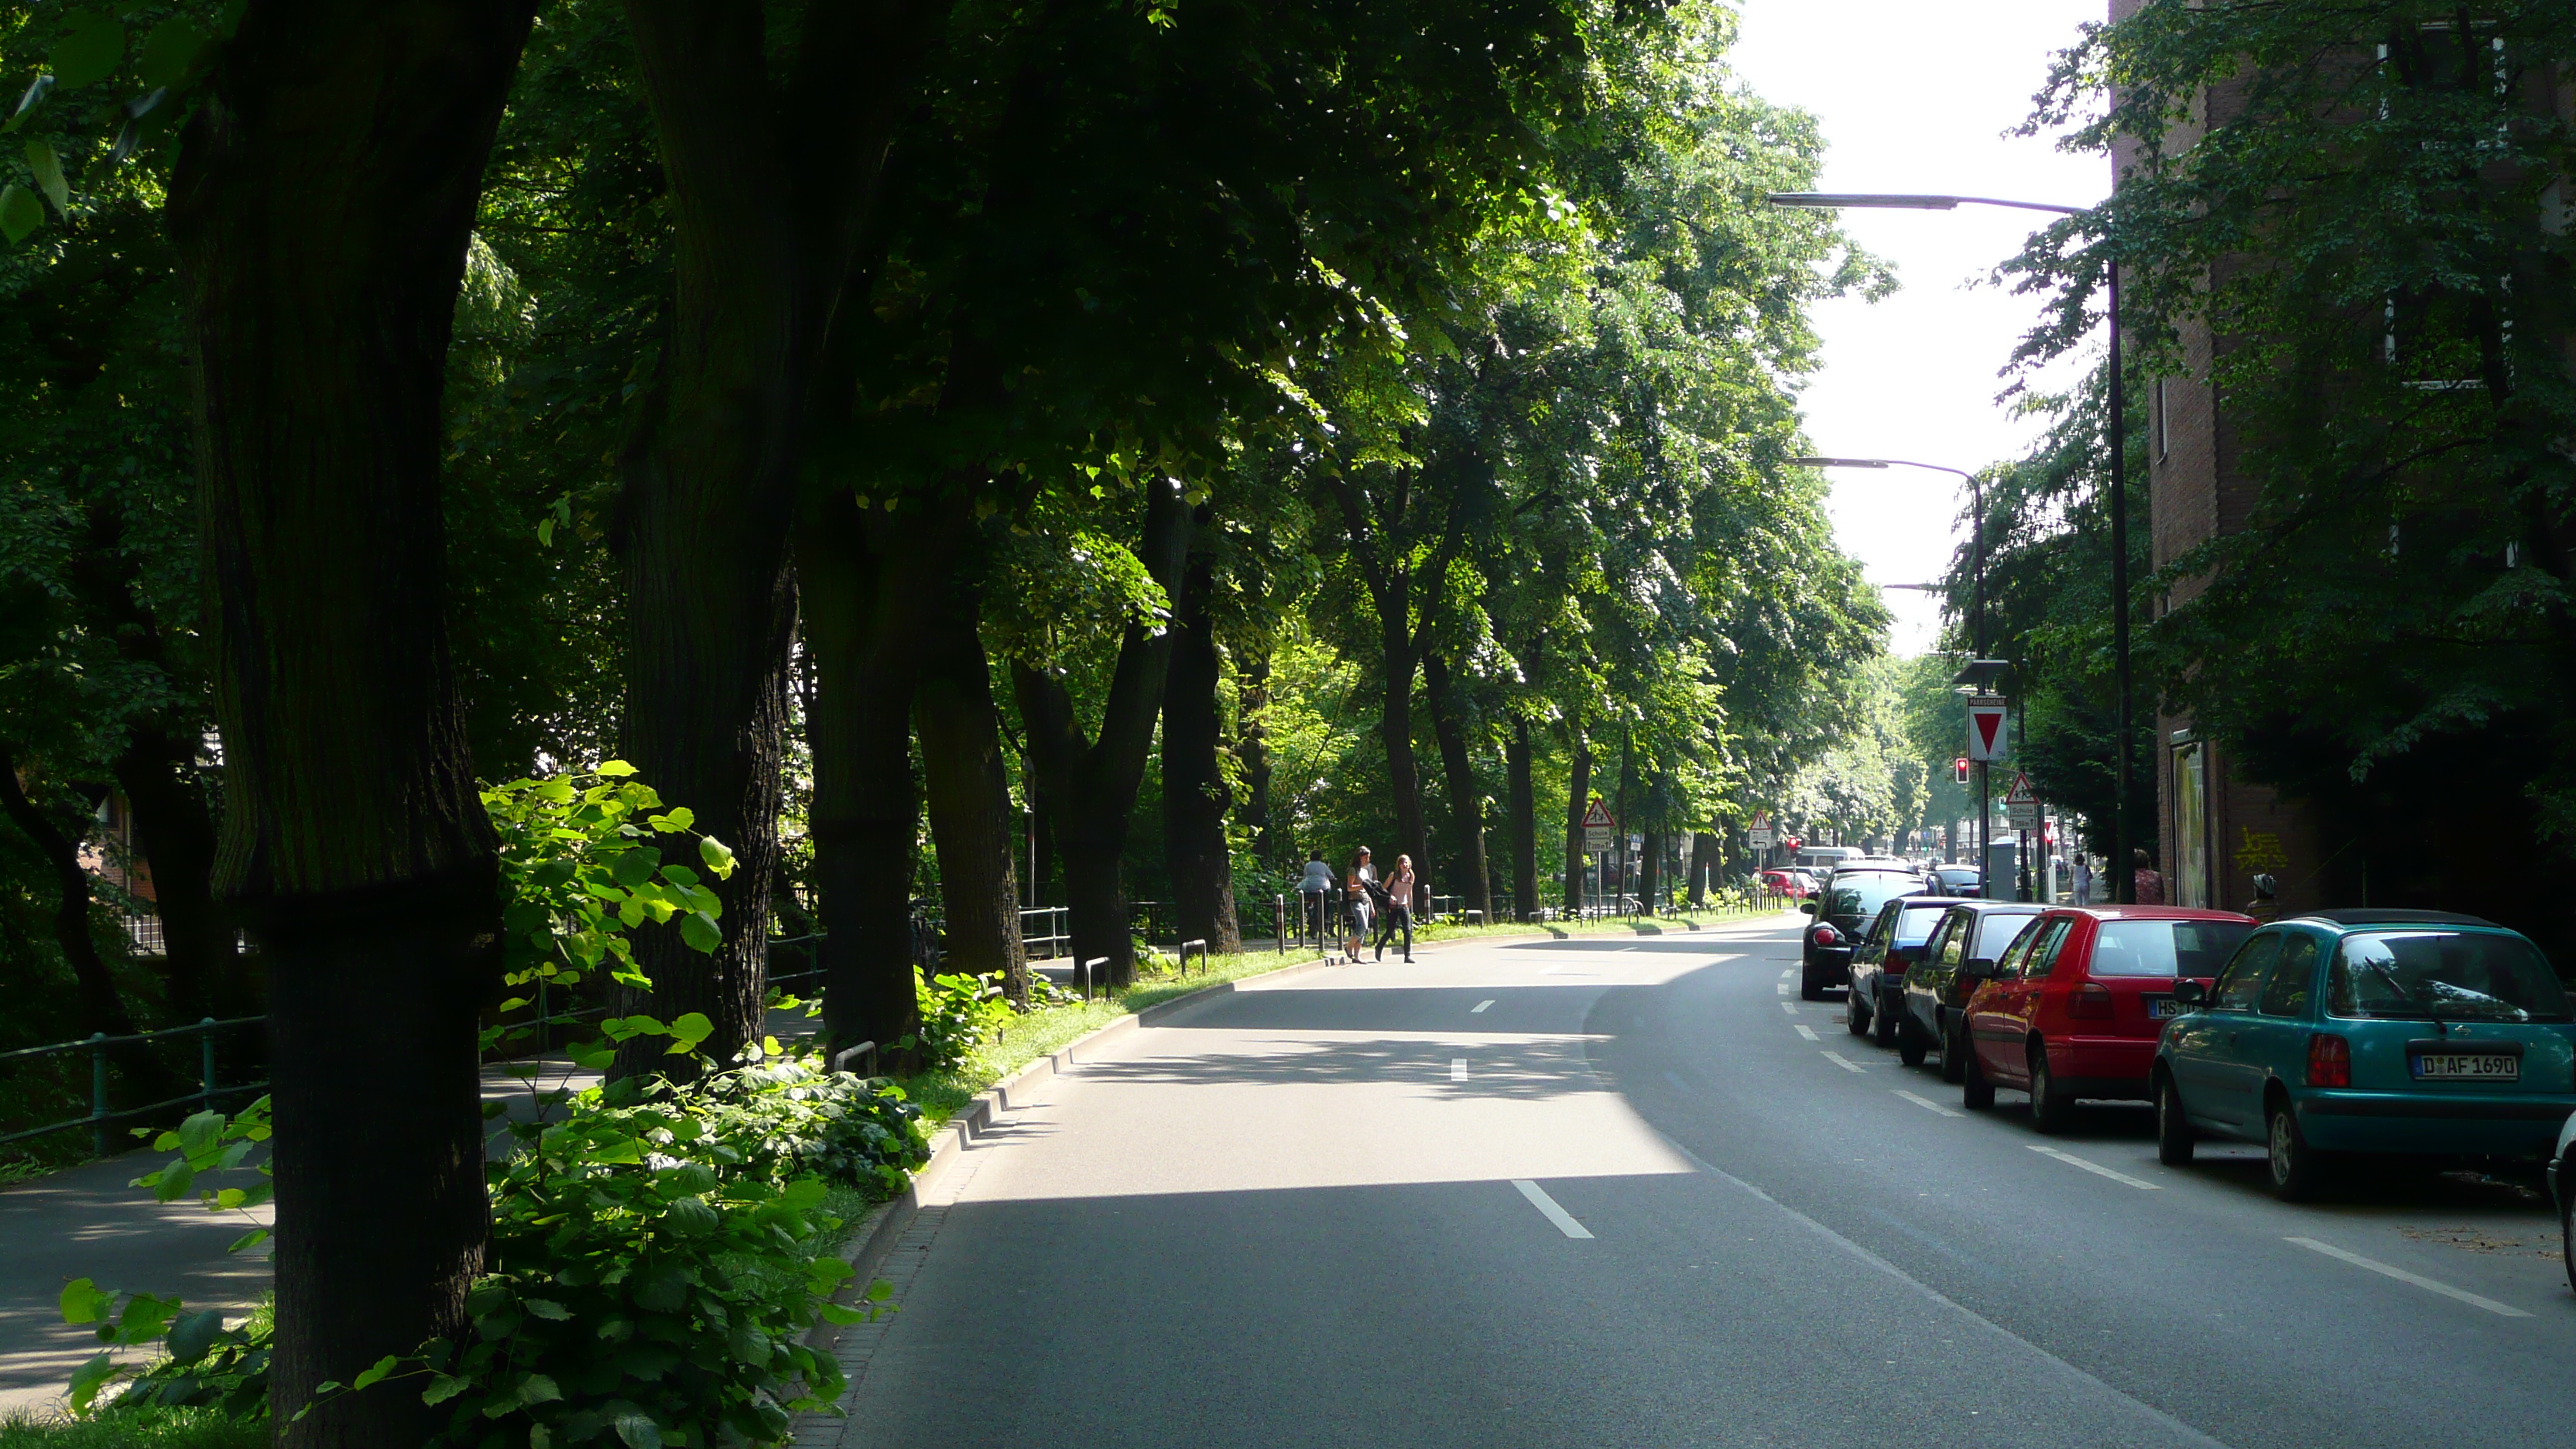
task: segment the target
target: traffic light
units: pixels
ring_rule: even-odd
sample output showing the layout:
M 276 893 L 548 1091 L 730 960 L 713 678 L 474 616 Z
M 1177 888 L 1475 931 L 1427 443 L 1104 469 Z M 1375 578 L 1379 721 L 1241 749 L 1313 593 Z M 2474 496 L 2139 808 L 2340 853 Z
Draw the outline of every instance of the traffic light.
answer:
M 1962 757 L 1954 759 L 1954 782 L 1961 785 L 1969 784 L 1970 776 L 1970 761 Z

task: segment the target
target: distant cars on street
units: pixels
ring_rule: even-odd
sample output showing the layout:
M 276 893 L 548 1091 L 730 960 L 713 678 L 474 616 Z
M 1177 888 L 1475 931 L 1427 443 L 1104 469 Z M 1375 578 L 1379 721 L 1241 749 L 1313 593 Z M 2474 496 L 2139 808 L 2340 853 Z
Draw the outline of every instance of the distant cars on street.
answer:
M 1978 982 L 1962 1011 L 1969 1048 L 1962 1063 L 1963 1103 L 1978 1111 L 1991 1106 L 1997 1086 L 2028 1091 L 2037 1127 L 2051 1133 L 2068 1126 L 2078 1098 L 2149 1101 L 2152 1064 L 2165 1023 L 2180 1013 L 2175 991 L 2185 981 L 2204 988 L 2257 925 L 2252 918 L 2232 913 L 2160 907 L 2054 908 L 2035 916 L 1993 963 L 1966 962 L 1961 974 Z
M 2192 1009 L 2167 1027 L 2152 1064 L 2161 1160 L 2186 1163 L 2201 1135 L 2254 1141 L 2267 1147 L 2272 1187 L 2284 1200 L 2308 1199 L 2348 1153 L 2542 1158 L 2576 1107 L 2576 1046 L 2567 996 L 2549 962 L 2526 937 L 2480 918 L 2429 911 L 2335 910 L 2280 921 L 2252 932 L 2207 991 L 2177 982 L 2175 1000 Z
M 1765 888 L 1777 894 L 1793 899 L 1803 900 L 1813 892 L 1813 882 L 1804 873 L 1781 869 L 1769 869 L 1759 872 L 1758 879 Z
M 1940 863 L 1933 866 L 1930 872 L 1937 889 L 1945 893 L 1968 897 L 1981 895 L 1981 873 L 1975 865 L 1963 863 Z
M 1897 1019 L 1902 1010 L 1900 995 L 1906 974 L 1950 905 L 1959 904 L 1956 898 L 1935 895 L 1899 897 L 1885 904 L 1854 951 L 1850 972 L 1846 1022 L 1852 1035 L 1874 1032 L 1879 1046 L 1894 1044 Z
M 1802 999 L 1821 1000 L 1828 989 L 1848 986 L 1851 959 L 1859 938 L 1889 900 L 1925 893 L 1925 880 L 1908 868 L 1842 867 L 1829 874 L 1815 897 L 1800 908 L 1816 918 L 1802 933 Z

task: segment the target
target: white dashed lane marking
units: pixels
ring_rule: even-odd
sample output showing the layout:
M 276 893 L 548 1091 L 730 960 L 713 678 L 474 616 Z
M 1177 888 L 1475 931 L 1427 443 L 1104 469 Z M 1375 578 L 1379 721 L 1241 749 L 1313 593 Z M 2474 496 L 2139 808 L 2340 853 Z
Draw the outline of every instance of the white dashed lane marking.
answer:
M 2528 1318 L 2532 1314 L 2503 1303 L 2351 1252 L 2315 1239 L 2295 1236 L 2286 1238 L 2287 1242 L 2505 1317 Z
M 1486 999 L 1471 1009 L 1471 1014 L 1479 1014 L 1484 1012 L 1496 1003 L 1494 999 Z
M 2160 1185 L 2119 1172 L 2057 1148 L 2041 1144 L 2028 1144 L 2033 1151 L 2114 1181 L 2142 1190 L 2160 1190 Z
M 1944 1117 L 1958 1117 L 1964 1114 L 1943 1106 L 1917 1094 L 1903 1089 L 1894 1089 L 1893 1094 L 1905 1100 Z
M 1793 1028 L 1804 1038 L 1811 1042 L 1820 1042 L 1821 1038 L 1812 1028 L 1800 1022 Z
M 1450 1078 L 1452 1082 L 1464 1082 L 1468 1079 L 1467 1068 L 1467 1060 L 1463 1058 L 1457 1058 L 1451 1060 L 1450 1069 Z
M 1536 1208 L 1569 1239 L 1591 1239 L 1595 1236 L 1562 1207 L 1533 1180 L 1512 1180 L 1512 1185 Z
M 1821 1053 L 1825 1058 L 1846 1070 L 1855 1073 L 1863 1073 L 1867 1070 L 1861 1065 L 1850 1060 L 1833 1051 L 1825 1051 Z

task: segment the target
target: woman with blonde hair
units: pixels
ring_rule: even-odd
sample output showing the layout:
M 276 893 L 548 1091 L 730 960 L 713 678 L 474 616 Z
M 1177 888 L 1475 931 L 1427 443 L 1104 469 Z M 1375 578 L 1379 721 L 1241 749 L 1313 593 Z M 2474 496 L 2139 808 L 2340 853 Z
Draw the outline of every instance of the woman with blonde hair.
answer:
M 1400 854 L 1394 872 L 1385 882 L 1385 892 L 1388 898 L 1375 944 L 1376 960 L 1383 960 L 1384 949 L 1400 927 L 1403 934 L 1403 962 L 1412 963 L 1411 907 L 1417 883 L 1410 856 Z

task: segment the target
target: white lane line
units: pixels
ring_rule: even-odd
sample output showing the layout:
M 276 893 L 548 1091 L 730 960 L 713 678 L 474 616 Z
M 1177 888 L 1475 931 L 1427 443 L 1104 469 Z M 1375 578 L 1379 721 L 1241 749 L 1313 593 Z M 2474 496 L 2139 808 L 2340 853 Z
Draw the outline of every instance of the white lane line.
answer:
M 1964 1114 L 1942 1106 L 1929 1099 L 1904 1089 L 1894 1089 L 1892 1094 L 1943 1117 L 1958 1117 Z
M 2517 1308 L 2363 1256 L 2315 1239 L 2296 1236 L 2285 1238 L 2287 1242 L 2485 1310 L 2505 1317 L 2526 1318 L 2534 1316 Z
M 1793 1003 L 1784 1000 L 1779 1003 L 1782 1010 L 1794 1019 L 1797 1009 Z
M 1861 1065 L 1850 1060 L 1833 1051 L 1825 1051 L 1821 1053 L 1826 1059 L 1847 1070 L 1856 1073 L 1863 1073 L 1867 1070 Z
M 2160 1185 L 2119 1172 L 2057 1148 L 2040 1144 L 2026 1144 L 2034 1151 L 2114 1181 L 2142 1190 L 2160 1190 Z
M 1592 1239 L 1594 1235 L 1565 1210 L 1534 1181 L 1516 1178 L 1511 1184 L 1569 1239 Z
M 1467 1069 L 1467 1058 L 1456 1058 L 1451 1060 L 1450 1069 L 1450 1081 L 1455 1082 L 1464 1082 L 1468 1080 Z
M 1471 1014 L 1481 1014 L 1496 1003 L 1494 999 L 1486 999 L 1471 1009 Z
M 1792 978 L 1795 973 L 1795 968 L 1784 969 L 1780 973 L 1780 979 L 1785 981 Z
M 1790 988 L 1786 982 L 1775 983 L 1775 992 L 1784 996 L 1789 992 Z
M 1812 1042 L 1818 1042 L 1822 1040 L 1811 1027 L 1801 1023 L 1796 1025 L 1794 1029 L 1805 1039 Z

